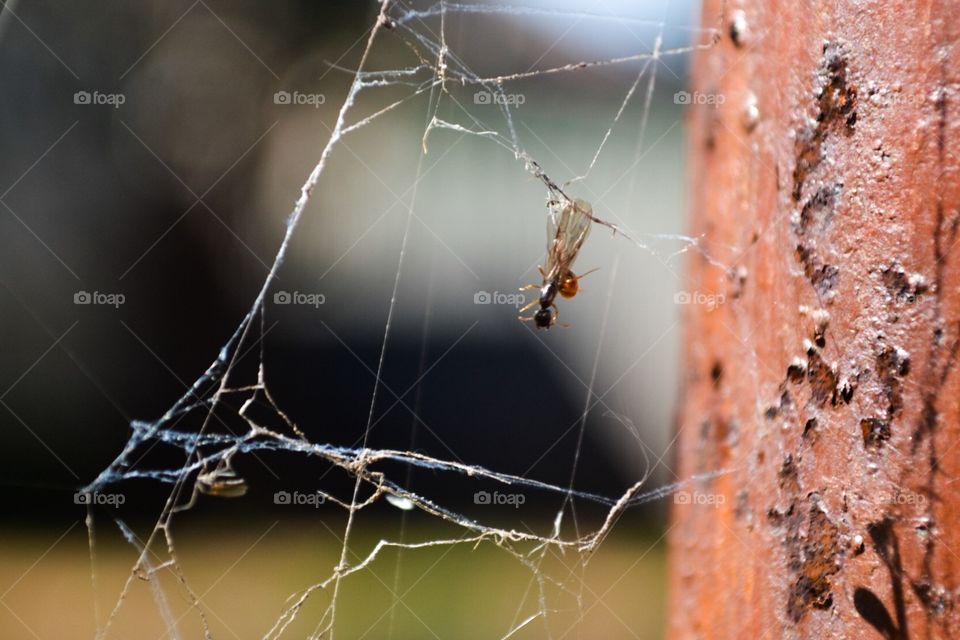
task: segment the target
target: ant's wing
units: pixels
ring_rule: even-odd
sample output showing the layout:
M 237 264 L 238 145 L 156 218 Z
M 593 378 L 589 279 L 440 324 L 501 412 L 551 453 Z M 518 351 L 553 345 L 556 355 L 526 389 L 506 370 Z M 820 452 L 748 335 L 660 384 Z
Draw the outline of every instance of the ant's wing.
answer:
M 552 273 L 557 264 L 559 236 L 560 221 L 563 213 L 557 210 L 559 205 L 555 204 L 550 204 L 547 219 L 547 237 L 546 258 L 545 273 L 549 274 Z
M 554 241 L 551 265 L 559 272 L 566 271 L 570 269 L 590 231 L 592 219 L 592 206 L 582 199 L 576 199 L 565 205 L 560 213 Z
M 547 249 L 547 269 L 548 279 L 553 277 L 560 273 L 570 269 L 591 228 L 592 216 L 592 208 L 590 204 L 580 198 L 564 204 L 557 203 L 550 207 L 547 229 L 548 244 Z

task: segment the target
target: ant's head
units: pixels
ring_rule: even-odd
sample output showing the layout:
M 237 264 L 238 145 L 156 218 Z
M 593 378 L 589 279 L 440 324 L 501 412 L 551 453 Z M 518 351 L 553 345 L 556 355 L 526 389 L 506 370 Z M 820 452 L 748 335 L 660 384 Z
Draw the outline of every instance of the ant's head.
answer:
M 554 321 L 554 317 L 550 309 L 551 308 L 541 308 L 536 313 L 534 317 L 535 325 L 538 328 L 549 329 L 552 325 Z
M 567 270 L 559 280 L 558 293 L 563 297 L 568 299 L 574 297 L 579 290 L 579 277 L 574 274 L 571 270 Z

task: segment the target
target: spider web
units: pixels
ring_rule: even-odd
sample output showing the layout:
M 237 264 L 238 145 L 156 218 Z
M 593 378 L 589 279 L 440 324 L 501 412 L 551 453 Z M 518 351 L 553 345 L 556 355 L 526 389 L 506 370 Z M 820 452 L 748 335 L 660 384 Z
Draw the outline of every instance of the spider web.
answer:
M 363 437 L 352 447 L 312 441 L 274 398 L 267 381 L 264 339 L 269 327 L 267 303 L 309 202 L 335 151 L 347 137 L 417 100 L 426 102 L 416 185 L 433 142 L 447 132 L 474 136 L 502 148 L 504 160 L 544 184 L 547 202 L 568 202 L 595 168 L 622 117 L 634 107 L 642 112 L 635 154 L 638 158 L 648 150 L 645 138 L 658 67 L 664 60 L 714 45 L 720 29 L 690 27 L 693 45 L 665 48 L 667 23 L 519 5 L 439 2 L 418 7 L 402 2 L 384 0 L 367 37 L 359 63 L 351 69 L 330 65 L 353 78 L 326 145 L 302 186 L 270 270 L 252 304 L 212 363 L 157 421 L 133 421 L 129 440 L 115 460 L 82 491 L 92 494 L 137 481 L 156 483 L 168 488 L 154 526 L 143 540 L 120 518 L 113 519 L 122 536 L 136 550 L 137 558 L 111 610 L 96 611 L 98 638 L 107 638 L 129 595 L 146 580 L 170 637 L 181 637 L 171 595 L 159 580 L 160 572 L 173 571 L 180 591 L 208 637 L 213 637 L 208 615 L 177 553 L 172 524 L 178 515 L 198 506 L 198 496 L 243 493 L 243 481 L 233 473 L 234 460 L 271 452 L 291 453 L 343 471 L 351 478 L 352 489 L 345 495 L 320 489 L 323 498 L 346 513 L 339 560 L 329 573 L 289 597 L 263 639 L 287 638 L 311 601 L 323 592 L 329 602 L 312 625 L 312 638 L 334 637 L 343 583 L 381 561 L 387 549 L 408 554 L 431 548 L 490 546 L 529 570 L 531 597 L 522 599 L 502 638 L 513 637 L 539 623 L 550 636 L 549 620 L 566 597 L 583 607 L 582 571 L 626 510 L 667 497 L 685 485 L 730 471 L 722 470 L 648 490 L 646 472 L 618 497 L 577 489 L 577 473 L 587 416 L 599 402 L 594 390 L 601 353 L 597 347 L 579 426 L 577 443 L 568 484 L 559 485 L 417 451 L 368 447 L 378 398 L 382 393 L 386 351 L 395 325 L 398 292 L 410 248 L 408 243 L 417 197 L 415 185 L 410 196 Z M 637 69 L 582 172 L 563 181 L 554 178 L 550 164 L 535 157 L 521 144 L 509 87 L 521 81 L 551 76 L 569 76 L 569 81 L 612 67 Z M 649 49 L 614 58 L 578 60 L 488 76 L 474 71 L 448 43 L 448 22 L 492 17 L 519 20 L 566 19 L 596 21 L 616 20 L 628 27 L 652 29 L 656 34 Z M 409 490 L 409 474 L 416 469 L 515 491 L 536 492 L 563 498 L 550 529 L 538 533 L 516 522 L 502 527 L 449 509 L 428 493 Z M 406 512 L 416 509 L 452 526 L 460 535 L 422 541 L 382 539 L 361 558 L 350 557 L 360 512 L 383 500 Z M 598 211 L 593 225 L 609 228 L 615 236 L 607 242 L 627 242 L 667 263 L 675 256 L 693 250 L 718 266 L 695 236 L 639 234 L 613 213 Z M 373 50 L 387 40 L 404 48 L 412 62 L 399 68 L 373 69 Z M 485 92 L 496 109 L 497 119 L 481 118 L 463 98 L 463 90 Z M 181 452 L 183 463 L 175 467 L 150 466 L 147 455 L 156 445 Z M 596 505 L 605 512 L 595 528 L 586 528 L 576 512 L 577 504 Z M 87 524 L 92 564 L 96 564 L 95 510 L 88 506 Z M 574 558 L 563 572 L 549 569 L 549 555 L 555 552 Z M 394 97 L 372 109 L 360 103 L 360 97 L 380 92 Z M 603 344 L 609 309 L 609 294 L 598 343 Z M 632 424 L 628 416 L 614 415 L 629 430 Z M 647 449 L 634 432 L 639 450 L 647 457 Z

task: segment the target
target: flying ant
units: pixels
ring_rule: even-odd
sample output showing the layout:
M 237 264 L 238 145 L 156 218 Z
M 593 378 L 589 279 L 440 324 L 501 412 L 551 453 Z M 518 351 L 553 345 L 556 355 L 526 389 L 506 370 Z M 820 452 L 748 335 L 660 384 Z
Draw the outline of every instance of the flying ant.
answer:
M 580 198 L 569 201 L 554 201 L 550 203 L 550 212 L 548 219 L 547 236 L 548 240 L 546 269 L 537 267 L 543 279 L 541 285 L 529 284 L 519 291 L 540 290 L 539 298 L 521 309 L 521 315 L 539 303 L 540 308 L 531 316 L 519 316 L 520 321 L 533 321 L 537 328 L 549 329 L 559 320 L 559 310 L 556 306 L 555 299 L 558 294 L 567 299 L 574 297 L 579 290 L 579 280 L 596 269 L 577 276 L 572 270 L 572 266 L 591 228 L 591 223 L 594 219 L 591 205 Z

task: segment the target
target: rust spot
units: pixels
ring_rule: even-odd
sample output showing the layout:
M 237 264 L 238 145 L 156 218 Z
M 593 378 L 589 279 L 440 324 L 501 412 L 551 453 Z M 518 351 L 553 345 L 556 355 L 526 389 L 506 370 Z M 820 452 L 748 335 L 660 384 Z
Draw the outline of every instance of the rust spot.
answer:
M 822 348 L 826 346 L 826 340 L 825 336 L 826 324 L 822 325 L 818 325 L 815 329 L 813 336 L 814 338 L 814 342 L 818 347 Z
M 747 490 L 741 490 L 736 494 L 735 501 L 734 515 L 739 520 L 747 519 L 750 515 L 749 500 L 749 494 Z
M 901 265 L 895 263 L 884 267 L 881 271 L 881 276 L 885 286 L 897 303 L 913 303 L 918 301 L 920 296 L 926 292 L 928 288 L 926 281 L 921 277 L 908 275 Z
M 864 445 L 867 449 L 879 449 L 891 436 L 890 425 L 888 421 L 877 418 L 862 418 L 860 424 Z
M 865 552 L 865 544 L 862 536 L 857 534 L 851 542 L 854 555 L 859 555 Z
M 808 357 L 807 377 L 811 390 L 811 400 L 822 408 L 828 401 L 833 405 L 837 404 L 838 396 L 837 389 L 838 381 L 836 373 L 821 357 L 819 353 L 815 352 Z
M 808 175 L 821 162 L 821 151 L 822 139 L 817 134 L 818 129 L 814 130 L 804 127 L 797 133 L 795 168 L 793 173 L 794 187 L 792 196 L 795 202 L 799 202 L 802 192 L 803 185 Z
M 821 308 L 808 311 L 814 326 L 812 337 L 814 343 L 818 348 L 823 348 L 826 344 L 826 332 L 830 324 L 830 313 L 826 310 Z
M 715 438 L 718 443 L 724 442 L 728 436 L 730 432 L 730 425 L 728 421 L 723 419 L 717 419 L 717 425 L 715 431 Z
M 719 468 L 727 465 L 738 436 L 739 425 L 735 419 L 728 418 L 721 416 L 715 416 L 712 420 L 705 422 L 704 426 L 708 425 L 713 431 L 711 441 L 704 440 L 705 444 L 703 456 L 703 468 Z
M 942 587 L 938 587 L 926 580 L 924 580 L 912 585 L 914 592 L 921 601 L 926 609 L 934 615 L 941 615 L 952 606 L 951 598 L 948 592 Z
M 781 393 L 780 404 L 780 410 L 783 411 L 787 410 L 793 407 L 793 401 L 789 391 L 785 390 Z
M 793 225 L 794 230 L 799 240 L 796 250 L 796 255 L 804 270 L 805 275 L 821 297 L 834 290 L 840 269 L 821 260 L 817 252 L 817 236 L 826 232 L 832 222 L 838 198 L 844 188 L 841 182 L 830 186 L 822 187 L 805 203 Z M 829 315 L 817 322 L 814 337 L 817 346 L 825 346 L 824 333 Z
M 886 347 L 877 357 L 875 361 L 875 369 L 885 395 L 888 407 L 887 412 L 889 418 L 893 418 L 899 415 L 903 406 L 903 394 L 901 378 L 909 375 L 910 365 L 909 356 L 901 350 L 891 347 Z
M 732 299 L 739 299 L 743 294 L 748 277 L 748 270 L 742 265 L 734 269 L 731 268 L 728 272 L 728 277 L 732 282 L 731 293 Z
M 836 202 L 843 189 L 843 183 L 838 183 L 831 186 L 822 187 L 806 202 L 801 210 L 799 221 L 796 229 L 797 235 L 816 235 L 822 233 L 830 226 L 834 213 Z
M 798 383 L 803 381 L 806 371 L 806 366 L 801 362 L 794 362 L 789 365 L 786 373 L 787 377 L 791 382 Z
M 824 263 L 818 256 L 815 250 L 806 244 L 797 244 L 796 253 L 797 257 L 804 269 L 805 274 L 820 296 L 824 296 L 835 288 L 840 269 L 835 266 Z
M 713 385 L 714 389 L 718 389 L 721 385 L 723 374 L 723 365 L 721 361 L 717 360 L 713 364 L 710 371 L 710 375 Z
M 767 408 L 765 412 L 765 417 L 770 420 L 775 418 L 783 413 L 793 407 L 793 401 L 789 392 L 782 385 L 781 387 L 782 391 L 778 403 Z
M 795 153 L 796 161 L 793 177 L 793 198 L 796 203 L 800 201 L 803 185 L 808 177 L 817 167 L 823 159 L 823 145 L 832 129 L 838 126 L 848 134 L 852 131 L 857 119 L 857 90 L 847 79 L 847 60 L 839 51 L 836 45 L 829 44 L 824 47 L 822 64 L 819 74 L 822 78 L 818 94 L 818 109 L 815 126 L 805 125 L 797 132 Z
M 777 528 L 781 528 L 789 517 L 792 515 L 789 510 L 784 512 L 780 511 L 772 507 L 767 512 L 767 517 L 773 527 Z
M 848 60 L 833 46 L 827 44 L 824 48 L 824 53 L 827 59 L 827 71 L 829 75 L 829 82 L 820 93 L 818 121 L 829 126 L 835 122 L 842 122 L 848 134 L 855 125 L 857 120 L 856 104 L 857 100 L 857 88 L 848 82 L 847 75 Z
M 856 380 L 845 379 L 838 385 L 839 399 L 839 403 L 848 404 L 852 399 L 856 386 Z
M 705 133 L 704 146 L 708 152 L 712 152 L 717 147 L 717 131 L 721 123 L 718 109 L 710 109 L 705 128 Z
M 785 542 L 788 552 L 788 567 L 796 576 L 787 600 L 787 611 L 793 621 L 798 623 L 810 608 L 827 609 L 832 605 L 831 577 L 841 570 L 841 549 L 839 529 L 829 518 L 823 508 L 818 494 L 814 492 L 808 496 L 809 508 L 805 524 L 801 513 L 793 518 Z
M 780 489 L 788 494 L 797 494 L 800 488 L 798 471 L 795 460 L 792 454 L 788 454 L 785 458 L 778 473 L 779 483 Z
M 731 454 L 731 449 L 735 444 L 739 427 L 736 421 L 720 415 L 714 415 L 703 420 L 700 425 L 700 438 L 702 445 L 699 452 L 698 460 L 699 468 L 706 470 L 719 468 L 727 464 Z

